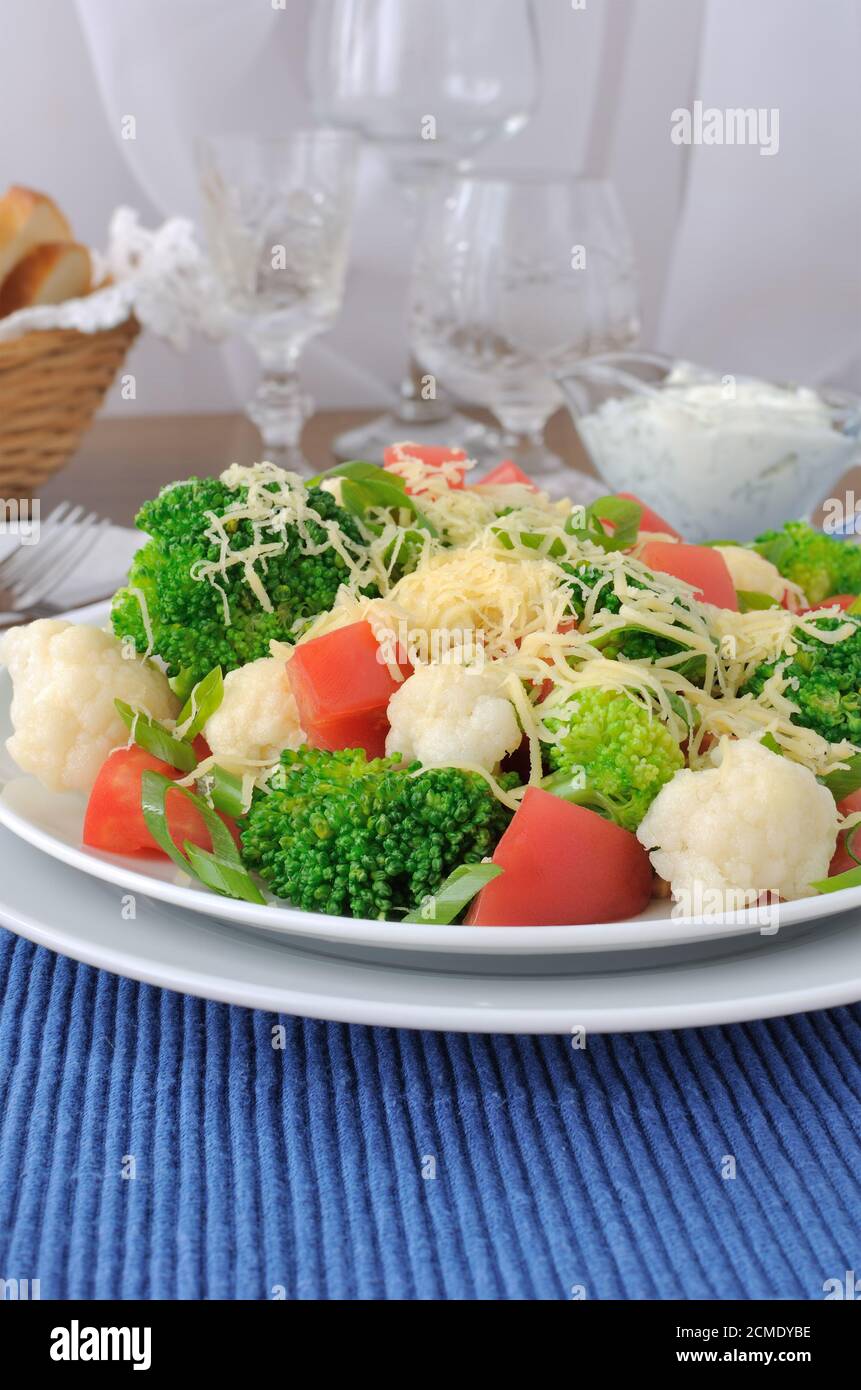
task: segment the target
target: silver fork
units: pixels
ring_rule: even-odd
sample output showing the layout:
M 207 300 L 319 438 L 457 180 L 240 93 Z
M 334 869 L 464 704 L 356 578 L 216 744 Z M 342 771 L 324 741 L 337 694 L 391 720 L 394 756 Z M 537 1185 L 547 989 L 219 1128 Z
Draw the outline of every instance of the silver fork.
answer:
M 38 543 L 32 546 L 19 544 L 11 554 L 0 562 L 0 628 L 32 618 L 47 616 L 62 611 L 63 605 L 46 600 L 55 588 L 68 576 L 91 549 L 97 532 L 110 523 L 93 512 L 85 513 L 84 508 L 64 502 L 58 505 L 42 524 Z

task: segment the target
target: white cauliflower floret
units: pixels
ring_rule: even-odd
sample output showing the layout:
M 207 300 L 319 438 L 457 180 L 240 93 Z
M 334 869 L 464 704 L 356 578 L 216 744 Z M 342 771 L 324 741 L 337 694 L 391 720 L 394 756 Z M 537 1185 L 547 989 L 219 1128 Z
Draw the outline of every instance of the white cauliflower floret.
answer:
M 8 666 L 14 686 L 11 713 L 14 734 L 7 740 L 7 749 L 20 769 L 35 776 L 50 790 L 89 792 L 108 753 L 128 741 L 128 732 L 113 703 L 118 698 L 160 720 L 174 718 L 179 706 L 162 671 L 134 656 L 126 656 L 120 640 L 105 631 L 64 621 L 43 619 L 9 631 L 0 644 L 0 662 Z
M 807 768 L 769 750 L 756 739 L 721 740 L 718 767 L 702 770 L 680 770 L 662 789 L 637 830 L 637 837 L 648 850 L 656 874 L 670 882 L 674 897 L 696 902 L 700 895 L 720 892 L 732 909 L 755 901 L 759 892 L 772 892 L 787 900 L 809 895 L 811 882 L 826 878 L 837 840 L 838 820 L 834 798 Z
M 225 675 L 223 702 L 205 725 L 204 734 L 212 752 L 219 762 L 229 765 L 232 761 L 275 763 L 284 748 L 298 748 L 306 739 L 299 722 L 297 706 L 288 681 L 286 656 L 280 654 L 256 660 Z
M 489 669 L 479 671 L 456 664 L 418 666 L 391 697 L 387 710 L 390 728 L 386 743 L 387 754 L 400 753 L 408 760 L 418 759 L 425 765 L 445 766 L 471 764 L 492 771 L 505 755 L 518 747 L 522 737 L 513 705 L 502 692 L 500 676 Z
M 714 546 L 726 562 L 734 587 L 739 590 L 764 594 L 782 603 L 787 592 L 794 601 L 793 608 L 806 606 L 806 598 L 800 588 L 782 576 L 776 566 L 755 551 L 739 546 Z

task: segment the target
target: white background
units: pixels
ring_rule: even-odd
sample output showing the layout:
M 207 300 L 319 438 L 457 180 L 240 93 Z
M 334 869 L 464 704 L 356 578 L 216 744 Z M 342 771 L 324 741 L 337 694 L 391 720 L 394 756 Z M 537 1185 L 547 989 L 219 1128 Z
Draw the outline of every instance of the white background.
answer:
M 543 105 L 529 127 L 507 146 L 488 149 L 483 160 L 609 172 L 618 184 L 633 231 L 643 282 L 644 341 L 721 368 L 861 387 L 861 4 L 856 0 L 589 0 L 578 10 L 567 0 L 537 0 L 544 58 Z M 99 245 L 114 205 L 130 202 L 149 224 L 172 212 L 197 212 L 190 146 L 195 133 L 218 129 L 286 130 L 308 119 L 304 80 L 304 32 L 310 0 L 288 0 L 287 10 L 273 10 L 271 0 L 2 0 L 0 7 L 0 183 L 21 182 L 50 192 L 69 215 L 79 239 Z M 345 310 L 335 329 L 306 355 L 305 378 L 321 405 L 383 401 L 402 364 L 404 281 L 409 254 L 396 194 L 370 152 L 365 156 Z M 224 410 L 242 402 L 254 375 L 242 349 L 198 342 L 184 358 L 149 338 L 134 350 L 138 411 Z M 670 141 L 670 112 L 699 99 L 709 106 L 779 108 L 781 149 L 772 159 L 740 147 L 679 148 Z M 136 141 L 121 140 L 122 116 L 135 115 Z

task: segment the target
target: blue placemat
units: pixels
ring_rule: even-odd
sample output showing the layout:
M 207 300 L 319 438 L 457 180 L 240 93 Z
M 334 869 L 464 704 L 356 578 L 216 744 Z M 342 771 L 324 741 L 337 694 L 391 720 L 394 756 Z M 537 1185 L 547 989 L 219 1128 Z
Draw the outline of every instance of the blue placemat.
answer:
M 822 1298 L 824 1281 L 861 1268 L 859 1225 L 861 1007 L 734 1027 L 590 1038 L 584 1051 L 560 1037 L 461 1036 L 322 1024 L 213 1004 L 125 981 L 55 956 L 2 931 L 0 943 L 0 1278 L 40 1280 L 42 1298 L 571 1298 Z

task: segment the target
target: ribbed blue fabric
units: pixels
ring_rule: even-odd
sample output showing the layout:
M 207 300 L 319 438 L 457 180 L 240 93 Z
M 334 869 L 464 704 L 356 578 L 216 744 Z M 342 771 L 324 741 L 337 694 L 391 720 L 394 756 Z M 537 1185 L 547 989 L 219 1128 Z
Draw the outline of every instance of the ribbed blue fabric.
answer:
M 588 1298 L 822 1298 L 824 1281 L 861 1268 L 859 1225 L 861 1007 L 703 1031 L 590 1038 L 582 1051 L 565 1038 L 443 1035 L 315 1023 L 207 1003 L 112 977 L 37 948 L 3 931 L 0 942 L 0 1278 L 40 1279 L 42 1298 L 566 1299 L 580 1285 Z M 284 1046 L 273 1048 L 273 1027 L 281 1023 Z

